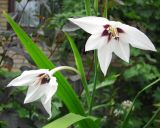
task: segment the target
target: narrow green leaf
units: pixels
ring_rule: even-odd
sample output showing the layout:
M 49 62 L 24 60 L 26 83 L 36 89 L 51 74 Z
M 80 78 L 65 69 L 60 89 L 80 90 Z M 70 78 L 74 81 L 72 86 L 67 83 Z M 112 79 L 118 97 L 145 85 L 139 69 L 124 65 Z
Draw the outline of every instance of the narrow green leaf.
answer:
M 158 108 L 154 114 L 143 128 L 147 128 L 152 124 L 155 119 L 159 114 L 160 112 L 160 108 Z
M 84 0 L 85 5 L 86 15 L 89 15 L 87 16 L 91 15 L 91 11 L 90 0 Z
M 95 110 L 100 110 L 102 108 L 107 108 L 110 104 L 108 102 L 107 104 L 103 104 L 97 105 L 92 108 L 95 112 Z
M 78 70 L 79 70 L 81 77 L 81 78 L 84 88 L 86 94 L 87 104 L 88 102 L 88 106 L 89 108 L 90 98 L 88 87 L 87 85 L 88 85 L 86 80 L 85 71 L 84 73 L 84 68 L 80 54 L 72 38 L 66 33 L 65 32 L 66 37 L 67 37 L 72 49 L 74 56 L 76 65 Z
M 103 17 L 107 18 L 108 16 L 108 4 L 109 4 L 108 0 L 105 0 L 104 4 L 104 8 Z
M 17 24 L 9 15 L 4 12 L 5 13 L 3 13 L 9 23 L 12 27 L 15 32 L 23 45 L 31 57 L 39 68 L 44 68 L 51 69 L 55 68 L 55 66 L 43 53 L 38 47 L 31 39 Z M 71 112 L 86 116 L 83 108 L 77 96 L 73 90 L 71 86 L 62 74 L 57 72 L 55 75 L 58 81 L 59 85 L 57 93 L 57 95 L 64 103 L 70 112 Z M 84 120 L 84 121 L 79 123 L 81 127 L 82 128 L 95 128 L 94 124 L 89 121 Z
M 77 114 L 71 113 L 68 114 L 54 121 L 43 127 L 44 128 L 67 128 L 77 122 L 83 120 L 87 120 L 85 119 L 90 120 L 96 121 L 95 120 L 97 119 L 93 117 L 85 117 Z
M 98 61 L 97 54 L 97 50 L 94 50 L 94 74 L 93 87 L 91 97 L 89 109 L 88 113 L 91 114 L 92 112 L 92 108 L 94 104 L 94 99 L 96 91 L 97 80 L 98 66 Z
M 94 5 L 95 15 L 99 14 L 98 13 L 98 4 L 99 0 L 94 0 Z

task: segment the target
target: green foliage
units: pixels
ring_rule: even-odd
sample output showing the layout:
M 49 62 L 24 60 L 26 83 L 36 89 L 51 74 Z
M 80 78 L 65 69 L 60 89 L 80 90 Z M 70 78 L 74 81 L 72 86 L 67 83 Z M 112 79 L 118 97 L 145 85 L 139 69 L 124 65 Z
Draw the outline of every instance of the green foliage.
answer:
M 65 34 L 67 37 L 72 48 L 75 59 L 75 61 L 77 68 L 79 71 L 80 72 L 82 81 L 86 95 L 87 101 L 88 106 L 89 106 L 90 98 L 89 91 L 87 85 L 88 87 L 85 74 L 83 65 L 81 57 L 79 52 L 72 38 L 66 33 Z
M 48 124 L 42 128 L 56 128 L 58 126 L 60 128 L 66 128 L 70 126 L 79 121 L 86 119 L 88 119 L 96 121 L 96 118 L 92 117 L 86 117 L 78 115 L 73 113 L 70 113 L 60 118 L 49 124 Z
M 146 64 L 142 62 L 142 63 L 135 64 L 135 65 L 130 68 L 126 70 L 125 70 L 124 74 L 124 78 L 127 80 L 133 79 L 136 78 L 138 79 L 140 75 L 141 77 L 140 79 L 148 80 L 149 81 L 154 79 L 160 76 L 160 74 L 155 66 L 148 64 Z
M 9 72 L 2 69 L 0 69 L 0 76 L 2 77 L 9 78 L 13 78 L 19 75 L 21 73 L 17 72 Z

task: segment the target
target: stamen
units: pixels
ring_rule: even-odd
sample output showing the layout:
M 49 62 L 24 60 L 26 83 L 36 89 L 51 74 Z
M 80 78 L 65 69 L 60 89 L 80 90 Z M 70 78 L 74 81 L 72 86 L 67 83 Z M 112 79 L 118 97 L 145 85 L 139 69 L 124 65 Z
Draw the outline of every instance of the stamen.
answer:
M 119 33 L 124 33 L 124 31 L 120 28 L 119 27 L 115 28 L 110 25 L 106 24 L 108 25 L 104 25 L 104 29 L 105 28 L 103 32 L 102 31 L 102 36 L 108 36 L 108 43 L 113 37 L 113 39 L 118 40 L 119 40 Z
M 117 28 L 109 27 L 109 28 L 108 32 L 111 33 L 112 37 L 114 38 L 119 37 L 119 32 L 118 34 Z

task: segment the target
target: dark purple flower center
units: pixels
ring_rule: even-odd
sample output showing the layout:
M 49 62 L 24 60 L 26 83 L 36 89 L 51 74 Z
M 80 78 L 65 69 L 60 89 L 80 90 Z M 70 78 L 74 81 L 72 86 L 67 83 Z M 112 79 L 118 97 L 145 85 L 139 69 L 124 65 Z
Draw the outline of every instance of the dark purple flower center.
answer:
M 41 74 L 37 76 L 40 78 L 40 79 L 41 84 L 40 82 L 41 86 L 43 84 L 49 83 L 50 79 L 49 75 L 44 73 Z
M 114 38 L 112 39 L 119 40 L 119 33 L 124 33 L 124 31 L 120 28 L 119 27 L 115 28 L 110 25 L 106 24 L 108 25 L 104 25 L 104 31 L 102 32 L 102 36 L 107 36 L 108 38 L 108 43 L 112 38 Z

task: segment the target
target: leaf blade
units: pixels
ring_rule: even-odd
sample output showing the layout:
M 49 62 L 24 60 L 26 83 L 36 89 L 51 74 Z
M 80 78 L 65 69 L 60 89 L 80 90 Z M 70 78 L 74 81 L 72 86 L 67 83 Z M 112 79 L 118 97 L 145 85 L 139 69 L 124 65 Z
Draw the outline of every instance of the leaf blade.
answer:
M 57 119 L 57 120 L 54 121 L 49 124 L 46 125 L 42 128 L 58 128 L 56 127 L 61 128 L 66 128 L 72 125 L 77 122 L 83 120 L 87 120 L 85 119 L 90 120 L 91 120 L 95 121 L 96 119 L 97 118 L 90 117 L 86 117 L 78 115 L 73 113 L 70 113 L 62 117 Z
M 65 34 L 69 42 L 73 52 L 76 65 L 78 70 L 79 70 L 82 82 L 84 88 L 86 93 L 86 97 L 88 106 L 89 108 L 90 98 L 88 87 L 87 84 L 88 86 L 87 82 L 84 70 L 84 68 L 80 54 L 72 38 L 66 33 Z

